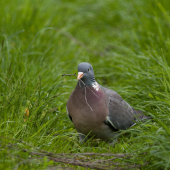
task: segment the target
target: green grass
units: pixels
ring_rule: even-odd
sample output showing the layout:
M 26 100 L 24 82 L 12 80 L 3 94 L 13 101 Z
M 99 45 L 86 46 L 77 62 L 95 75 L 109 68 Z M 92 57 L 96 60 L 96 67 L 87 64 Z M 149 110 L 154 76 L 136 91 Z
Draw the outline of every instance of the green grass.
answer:
M 84 1 L 76 0 L 72 1 L 50 0 L 19 0 L 13 1 L 9 0 L 1 1 L 0 8 L 0 127 L 0 169 L 49 169 L 53 167 L 68 167 L 80 169 L 87 169 L 82 167 L 68 164 L 57 163 L 53 160 L 48 159 L 48 155 L 36 156 L 30 153 L 34 151 L 40 152 L 45 151 L 55 153 L 84 153 L 88 152 L 101 153 L 131 153 L 131 157 L 120 158 L 116 159 L 116 163 L 124 163 L 142 165 L 141 169 L 170 169 L 170 163 L 170 53 L 170 2 L 166 0 L 159 1 L 151 0 L 106 0 Z M 136 109 L 140 109 L 147 115 L 152 115 L 153 120 L 141 122 L 124 132 L 113 147 L 104 142 L 92 140 L 82 145 L 78 142 L 76 130 L 67 115 L 65 106 L 71 92 L 74 88 L 77 80 L 73 77 L 62 77 L 61 75 L 67 73 L 76 73 L 78 64 L 85 61 L 91 63 L 94 69 L 97 82 L 116 91 L 131 105 Z M 25 117 L 25 110 L 29 108 L 29 117 Z M 100 159 L 108 159 L 101 156 Z M 127 166 L 122 167 L 129 169 Z

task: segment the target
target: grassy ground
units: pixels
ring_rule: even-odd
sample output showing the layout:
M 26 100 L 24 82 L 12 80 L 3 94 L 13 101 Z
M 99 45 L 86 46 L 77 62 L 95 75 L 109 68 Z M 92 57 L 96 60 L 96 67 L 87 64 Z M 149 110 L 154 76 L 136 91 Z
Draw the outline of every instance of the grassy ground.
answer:
M 78 166 L 70 165 L 70 162 L 60 163 L 49 156 L 48 151 L 55 154 L 64 153 L 81 153 L 82 156 L 78 155 L 74 162 L 82 160 L 93 163 L 94 157 L 82 154 L 87 152 L 119 154 L 117 153 L 130 154 L 130 156 L 124 156 L 111 161 L 111 163 L 116 162 L 118 167 L 129 169 L 138 167 L 142 169 L 170 169 L 170 125 L 170 14 L 170 2 L 167 0 L 106 0 L 84 1 L 76 0 L 72 1 L 50 0 L 18 0 L 14 1 L 8 0 L 0 2 L 0 108 L 0 169 L 52 169 L 58 167 L 84 169 L 83 163 Z M 153 120 L 142 122 L 122 133 L 114 147 L 101 141 L 89 141 L 82 145 L 79 144 L 76 131 L 67 116 L 65 106 L 71 92 L 74 88 L 77 80 L 73 77 L 62 77 L 61 75 L 65 73 L 77 73 L 76 69 L 78 64 L 83 61 L 90 62 L 93 66 L 96 78 L 99 84 L 117 91 L 127 102 L 135 108 L 142 110 L 145 114 L 153 116 Z M 99 159 L 107 161 L 108 157 L 99 155 Z M 100 162 L 100 166 L 95 167 L 103 169 L 102 164 L 109 166 L 104 162 Z M 74 155 L 71 156 L 65 160 L 72 160 Z M 64 154 L 62 161 L 66 158 Z

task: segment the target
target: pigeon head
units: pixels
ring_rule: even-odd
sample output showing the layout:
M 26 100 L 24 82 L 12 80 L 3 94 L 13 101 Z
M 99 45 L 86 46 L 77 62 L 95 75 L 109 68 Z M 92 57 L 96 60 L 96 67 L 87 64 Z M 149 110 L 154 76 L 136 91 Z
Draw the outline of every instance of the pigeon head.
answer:
M 87 86 L 91 86 L 93 82 L 94 83 L 95 81 L 93 67 L 91 66 L 92 65 L 86 62 L 82 62 L 84 63 L 80 63 L 78 66 L 78 73 L 77 80 L 80 81 L 81 85 L 82 88 L 82 84 L 84 86 L 82 82 L 81 83 L 81 79 Z

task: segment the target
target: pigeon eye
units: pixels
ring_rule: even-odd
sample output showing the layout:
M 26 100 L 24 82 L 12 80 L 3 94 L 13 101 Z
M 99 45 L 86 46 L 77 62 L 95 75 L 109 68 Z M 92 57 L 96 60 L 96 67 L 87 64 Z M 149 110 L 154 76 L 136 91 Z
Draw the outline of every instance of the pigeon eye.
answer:
M 90 69 L 86 70 L 89 72 Z

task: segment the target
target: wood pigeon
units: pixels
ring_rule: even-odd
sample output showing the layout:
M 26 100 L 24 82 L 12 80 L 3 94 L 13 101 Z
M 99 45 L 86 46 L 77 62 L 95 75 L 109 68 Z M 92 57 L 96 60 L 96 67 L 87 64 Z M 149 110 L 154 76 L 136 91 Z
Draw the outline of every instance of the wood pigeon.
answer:
M 76 129 L 79 133 L 80 141 L 82 144 L 86 136 L 104 140 L 105 141 L 112 141 L 115 136 L 117 131 L 121 130 L 125 130 L 130 127 L 136 124 L 136 122 L 140 120 L 147 119 L 147 116 L 143 115 L 142 111 L 138 111 L 134 109 L 125 101 L 122 98 L 119 94 L 112 90 L 101 86 L 95 80 L 93 68 L 89 63 L 83 62 L 78 65 L 78 74 L 77 78 L 78 82 L 75 88 L 71 94 L 66 107 L 68 115 L 70 119 L 73 123 Z

